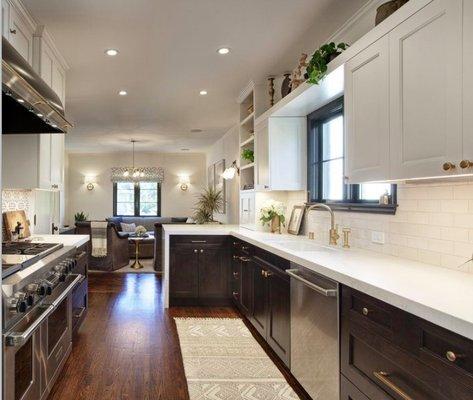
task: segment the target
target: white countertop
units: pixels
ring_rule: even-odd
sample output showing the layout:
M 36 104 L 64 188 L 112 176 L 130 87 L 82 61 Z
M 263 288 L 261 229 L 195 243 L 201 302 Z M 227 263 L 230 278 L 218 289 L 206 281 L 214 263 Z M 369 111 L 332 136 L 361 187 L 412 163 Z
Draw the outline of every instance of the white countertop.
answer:
M 79 247 L 88 242 L 90 239 L 89 235 L 46 235 L 34 234 L 30 237 L 32 242 L 56 243 L 60 243 L 66 246 L 70 246 Z
M 361 291 L 415 315 L 473 340 L 473 274 L 449 269 L 358 249 L 345 249 L 327 246 L 319 251 L 300 251 L 290 250 L 274 241 L 297 241 L 315 243 L 301 236 L 281 235 L 252 231 L 233 225 L 164 225 L 165 254 L 169 252 L 169 235 L 231 235 L 282 257 L 350 287 Z M 165 257 L 165 290 L 167 290 L 167 277 L 170 263 Z

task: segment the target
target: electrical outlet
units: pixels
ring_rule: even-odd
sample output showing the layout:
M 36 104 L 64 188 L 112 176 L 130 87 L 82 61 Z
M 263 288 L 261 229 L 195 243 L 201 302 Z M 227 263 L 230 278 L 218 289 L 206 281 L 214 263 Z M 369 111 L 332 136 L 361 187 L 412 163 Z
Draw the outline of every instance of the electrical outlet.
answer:
M 373 231 L 371 234 L 371 241 L 374 243 L 381 244 L 385 244 L 385 234 L 386 233 L 382 232 Z

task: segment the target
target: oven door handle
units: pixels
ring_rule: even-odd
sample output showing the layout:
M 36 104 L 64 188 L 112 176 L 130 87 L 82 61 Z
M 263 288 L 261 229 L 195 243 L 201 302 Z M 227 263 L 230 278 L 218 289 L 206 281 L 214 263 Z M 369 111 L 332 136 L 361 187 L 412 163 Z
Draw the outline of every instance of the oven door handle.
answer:
M 8 346 L 18 347 L 22 345 L 27 341 L 43 322 L 53 311 L 56 306 L 50 305 L 41 316 L 37 319 L 23 332 L 10 332 L 5 335 L 5 344 Z
M 57 307 L 70 293 L 78 283 L 79 283 L 83 276 L 79 274 L 75 276 L 75 278 L 61 294 L 53 301 L 52 306 Z

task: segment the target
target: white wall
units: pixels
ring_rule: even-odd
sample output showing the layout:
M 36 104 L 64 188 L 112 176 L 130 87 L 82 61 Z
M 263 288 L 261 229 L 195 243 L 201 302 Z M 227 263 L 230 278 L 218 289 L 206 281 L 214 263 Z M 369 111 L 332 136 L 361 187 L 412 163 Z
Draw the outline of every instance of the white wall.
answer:
M 224 158 L 226 167 L 228 167 L 236 160 L 239 164 L 239 135 L 238 126 L 235 125 L 206 152 L 206 167 Z M 234 179 L 226 181 L 226 214 L 216 214 L 214 219 L 227 224 L 238 223 L 239 213 L 239 180 L 237 176 Z
M 90 219 L 103 219 L 113 215 L 113 185 L 110 179 L 111 168 L 131 165 L 131 153 L 119 153 L 81 154 L 69 153 L 68 158 L 67 183 L 67 222 L 73 224 L 73 214 L 79 211 L 83 211 L 88 214 Z M 162 196 L 161 215 L 178 217 L 192 215 L 196 196 L 204 186 L 206 180 L 205 155 L 198 153 L 179 154 L 163 153 L 146 153 L 140 152 L 135 155 L 136 167 L 164 167 L 165 178 L 162 188 Z M 188 175 L 190 179 L 189 189 L 184 192 L 179 187 L 179 175 Z M 97 177 L 94 190 L 88 191 L 84 182 L 84 177 L 90 175 Z

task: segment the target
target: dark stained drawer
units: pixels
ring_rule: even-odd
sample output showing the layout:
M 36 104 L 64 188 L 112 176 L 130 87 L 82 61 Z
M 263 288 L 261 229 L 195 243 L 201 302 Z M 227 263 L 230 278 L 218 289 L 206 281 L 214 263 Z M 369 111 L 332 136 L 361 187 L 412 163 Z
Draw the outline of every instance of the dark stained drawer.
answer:
M 409 314 L 404 313 L 404 322 L 400 327 L 399 334 L 402 339 L 400 346 L 418 358 L 427 365 L 431 367 L 441 374 L 469 386 L 472 392 L 471 398 L 473 399 L 473 341 L 421 319 Z
M 248 256 L 252 252 L 254 247 L 245 242 L 238 239 L 232 237 L 231 240 L 232 245 L 234 252 L 235 253 L 241 255 L 246 255 Z
M 397 309 L 383 302 L 365 294 L 345 286 L 342 289 L 342 312 L 344 316 L 352 321 L 362 325 L 368 329 L 373 330 L 388 339 L 393 340 L 395 331 L 394 326 L 397 315 Z
M 203 246 L 207 245 L 224 246 L 231 246 L 230 237 L 225 235 L 171 235 L 170 244 L 171 247 L 178 245 L 182 245 Z
M 282 258 L 274 254 L 262 249 L 255 247 L 253 253 L 253 257 L 257 260 L 270 265 L 284 271 L 290 268 L 290 261 Z
M 371 400 L 367 397 L 357 388 L 346 378 L 342 375 L 341 376 L 340 400 Z
M 343 317 L 342 322 L 341 345 L 341 371 L 350 381 L 372 400 L 400 399 L 429 400 L 472 400 L 473 396 L 470 388 L 441 374 L 404 350 L 394 345 L 382 336 L 356 323 L 350 322 L 349 318 Z

